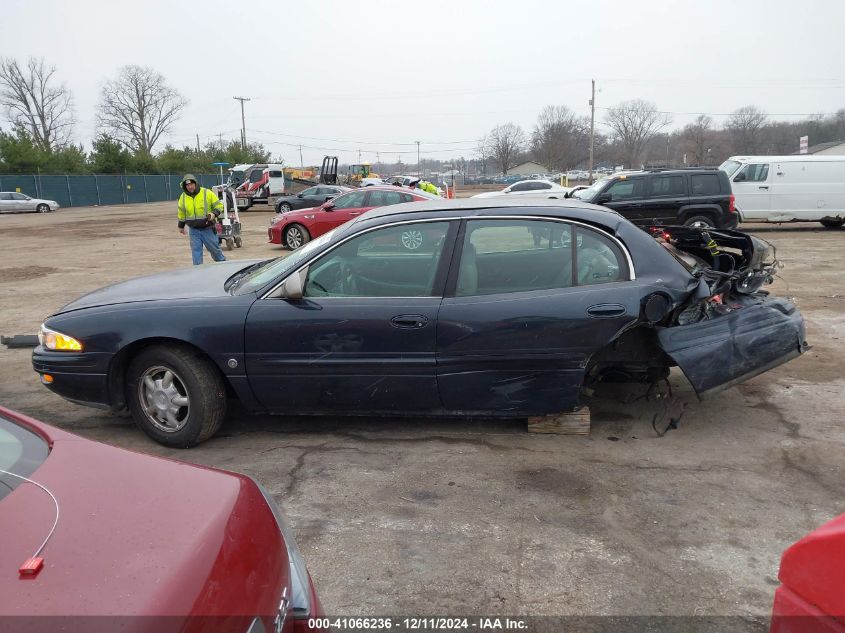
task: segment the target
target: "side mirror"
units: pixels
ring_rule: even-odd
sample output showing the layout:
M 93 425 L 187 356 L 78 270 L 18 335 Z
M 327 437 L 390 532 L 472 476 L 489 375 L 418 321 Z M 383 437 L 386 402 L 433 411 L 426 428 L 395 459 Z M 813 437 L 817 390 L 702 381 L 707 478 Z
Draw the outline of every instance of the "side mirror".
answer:
M 746 181 L 747 178 L 745 172 L 740 172 L 742 173 L 737 174 L 734 179 L 734 182 L 742 182 Z
M 612 194 L 608 193 L 603 193 L 598 196 L 596 200 L 596 204 L 603 204 L 612 201 Z
M 302 198 L 304 198 L 304 194 L 303 193 L 299 193 L 298 195 L 297 193 L 297 197 L 301 199 Z
M 332 203 L 330 202 L 323 205 L 323 210 L 326 211 L 332 211 L 335 207 L 336 206 Z
M 281 294 L 282 298 L 294 300 L 302 299 L 304 292 L 304 279 L 307 277 L 308 267 L 298 272 L 296 272 L 288 276 L 281 288 Z

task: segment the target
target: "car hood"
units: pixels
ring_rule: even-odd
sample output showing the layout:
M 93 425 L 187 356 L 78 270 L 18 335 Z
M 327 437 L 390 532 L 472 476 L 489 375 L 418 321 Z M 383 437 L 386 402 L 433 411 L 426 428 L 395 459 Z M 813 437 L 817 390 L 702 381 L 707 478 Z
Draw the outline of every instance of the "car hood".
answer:
M 224 284 L 227 279 L 239 271 L 262 260 L 235 260 L 181 269 L 132 279 L 99 289 L 87 294 L 64 306 L 57 314 L 80 309 L 132 302 L 217 297 L 227 295 Z
M 61 508 L 57 526 L 43 551 L 44 566 L 34 578 L 18 579 L 17 569 L 46 537 L 56 514 L 49 496 L 31 484 L 20 485 L 0 503 L 0 534 L 4 535 L 0 558 L 3 616 L 196 615 L 234 614 L 241 609 L 256 614 L 266 600 L 266 589 L 286 582 L 284 546 L 271 547 L 282 540 L 272 515 L 256 486 L 245 477 L 114 448 L 58 432 L 47 460 L 30 477 L 50 490 Z M 231 593 L 233 578 L 247 578 L 244 594 L 238 596 L 245 604 L 234 604 L 223 592 Z
M 494 192 L 486 192 L 478 194 L 473 195 L 472 198 L 490 198 L 505 195 L 503 191 L 498 191 Z

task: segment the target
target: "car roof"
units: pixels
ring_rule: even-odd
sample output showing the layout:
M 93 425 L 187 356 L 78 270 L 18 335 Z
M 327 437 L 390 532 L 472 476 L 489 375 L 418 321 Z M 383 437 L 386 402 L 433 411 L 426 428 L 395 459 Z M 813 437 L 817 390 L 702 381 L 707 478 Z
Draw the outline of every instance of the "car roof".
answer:
M 544 197 L 545 193 L 535 196 L 525 196 L 518 199 L 503 198 L 478 198 L 444 199 L 399 204 L 376 208 L 355 219 L 350 226 L 365 220 L 381 219 L 390 216 L 415 213 L 469 211 L 489 211 L 493 213 L 498 210 L 523 214 L 528 210 L 543 209 L 550 217 L 571 217 L 593 222 L 609 227 L 614 227 L 624 218 L 616 212 L 610 209 L 578 200 L 563 200 Z

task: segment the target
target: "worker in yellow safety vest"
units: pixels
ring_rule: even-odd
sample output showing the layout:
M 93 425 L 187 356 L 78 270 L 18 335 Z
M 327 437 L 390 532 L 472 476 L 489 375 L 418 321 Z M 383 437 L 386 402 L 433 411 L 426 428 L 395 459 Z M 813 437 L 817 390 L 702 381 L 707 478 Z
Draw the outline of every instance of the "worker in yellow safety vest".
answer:
M 423 180 L 417 181 L 417 187 L 422 190 L 428 193 L 435 195 L 439 195 L 438 189 L 433 183 Z
M 178 227 L 181 234 L 185 235 L 187 226 L 189 231 L 193 265 L 199 265 L 203 264 L 203 246 L 207 249 L 215 262 L 227 261 L 220 247 L 216 227 L 217 221 L 224 208 L 222 203 L 212 191 L 200 186 L 195 176 L 187 174 L 180 183 L 183 191 L 178 200 Z

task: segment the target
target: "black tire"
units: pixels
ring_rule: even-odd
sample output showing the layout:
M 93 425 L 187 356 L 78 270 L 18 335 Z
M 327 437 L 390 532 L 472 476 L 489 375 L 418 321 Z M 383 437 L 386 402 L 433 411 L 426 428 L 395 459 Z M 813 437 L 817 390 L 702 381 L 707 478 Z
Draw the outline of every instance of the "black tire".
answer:
M 233 239 L 227 239 L 225 240 L 226 244 L 226 249 L 229 251 L 233 250 L 234 246 L 234 244 Z
M 711 216 L 699 214 L 688 217 L 684 222 L 684 226 L 704 228 L 716 228 L 716 223 Z
M 290 250 L 295 250 L 310 241 L 311 237 L 307 229 L 303 226 L 299 224 L 292 224 L 285 230 L 284 237 L 285 244 Z
M 284 203 L 280 203 L 277 208 L 277 213 L 285 213 L 291 211 L 292 207 L 289 203 L 285 202 Z
M 238 248 L 241 248 L 242 246 L 242 239 L 240 236 L 236 236 L 234 239 L 235 246 Z
M 830 229 L 836 229 L 841 228 L 845 223 L 845 219 L 826 218 L 819 221 L 823 227 Z
M 212 362 L 193 349 L 187 347 L 155 345 L 142 350 L 130 363 L 127 371 L 126 400 L 135 423 L 151 438 L 163 445 L 175 448 L 189 448 L 210 438 L 219 430 L 226 413 L 226 391 L 222 376 Z M 161 394 L 168 398 L 163 389 L 164 380 L 156 381 L 156 376 L 172 372 L 170 384 L 187 404 L 180 408 L 172 430 L 165 429 L 159 411 L 154 403 L 160 403 Z M 152 395 L 144 378 L 148 377 L 159 390 Z M 152 414 L 147 414 L 147 409 L 154 409 Z M 170 405 L 177 398 L 170 397 Z
M 41 213 L 46 213 L 51 211 L 50 206 L 46 204 L 42 203 L 43 204 L 38 204 L 36 208 L 36 212 Z

